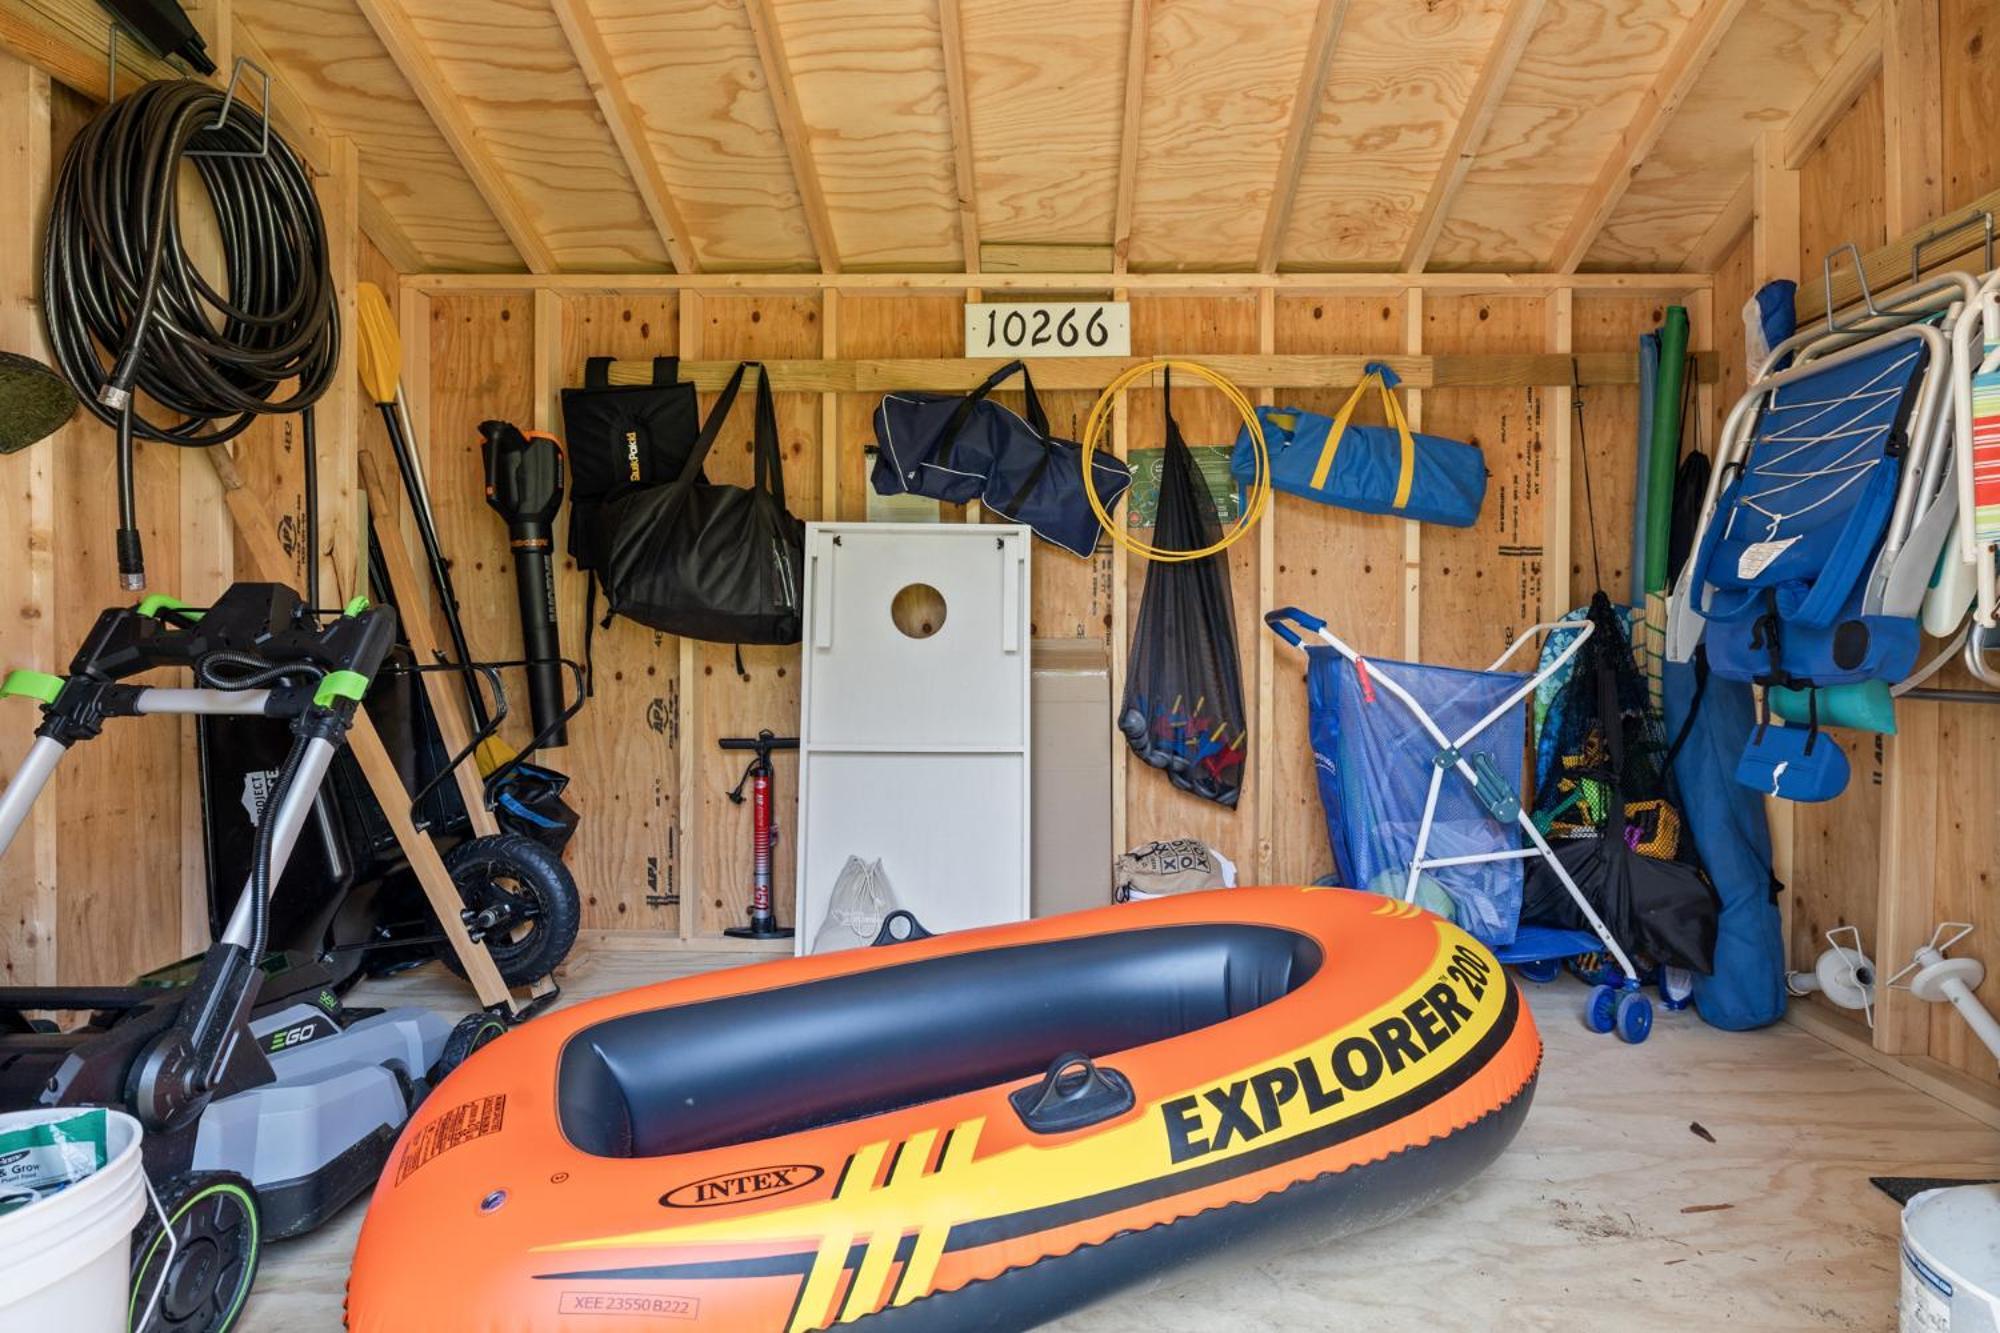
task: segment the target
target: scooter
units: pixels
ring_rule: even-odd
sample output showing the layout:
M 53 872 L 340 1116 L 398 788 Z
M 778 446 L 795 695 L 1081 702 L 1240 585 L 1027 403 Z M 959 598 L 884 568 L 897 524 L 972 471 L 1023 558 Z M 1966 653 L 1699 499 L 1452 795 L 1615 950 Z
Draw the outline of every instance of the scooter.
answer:
M 4 853 L 65 754 L 113 719 L 163 714 L 284 719 L 294 739 L 266 791 L 246 881 L 227 920 L 191 975 L 170 986 L 0 988 L 0 1109 L 100 1105 L 128 1112 L 144 1125 L 143 1158 L 157 1206 L 133 1241 L 131 1310 L 134 1333 L 221 1333 L 234 1325 L 252 1286 L 263 1240 L 298 1235 L 319 1225 L 373 1184 L 411 1110 L 456 1064 L 506 1028 L 494 1014 L 472 1014 L 455 1026 L 429 1009 L 354 1010 L 331 998 L 261 1006 L 272 893 L 306 825 L 357 710 L 395 642 L 395 612 L 358 600 L 324 626 L 293 590 L 276 584 L 238 583 L 209 608 L 190 608 L 161 597 L 103 612 L 64 676 L 17 670 L 0 682 L 0 695 L 35 698 L 43 713 L 34 744 L 0 800 L 0 853 Z M 161 667 L 191 670 L 196 689 L 131 685 L 130 678 Z M 58 1032 L 34 1013 L 88 1011 L 83 1027 Z

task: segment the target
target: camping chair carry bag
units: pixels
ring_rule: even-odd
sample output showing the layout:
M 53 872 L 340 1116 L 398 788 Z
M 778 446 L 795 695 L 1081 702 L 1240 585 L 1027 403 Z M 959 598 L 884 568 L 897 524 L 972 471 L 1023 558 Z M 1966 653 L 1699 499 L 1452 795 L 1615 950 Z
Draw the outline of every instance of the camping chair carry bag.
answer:
M 775 409 L 767 376 L 756 362 L 740 364 L 716 402 L 677 478 L 665 485 L 630 493 L 605 508 L 608 530 L 604 583 L 612 611 L 667 633 L 708 641 L 741 644 L 791 644 L 801 638 L 800 594 L 805 526 L 786 510 Z M 746 371 L 759 369 L 755 408 L 755 479 L 750 488 L 709 483 L 701 468 L 736 397 Z
M 997 404 L 984 405 L 997 421 L 992 435 L 993 453 L 982 495 L 986 507 L 1003 518 L 1030 526 L 1037 536 L 1080 557 L 1091 556 L 1103 529 L 1083 490 L 1081 445 L 1053 436 L 1028 371 L 1020 365 L 1026 400 L 1025 418 Z M 1092 485 L 1102 508 L 1110 515 L 1132 482 L 1129 466 L 1114 455 L 1100 450 L 1092 458 Z
M 1270 463 L 1271 486 L 1307 499 L 1364 512 L 1460 527 L 1476 523 L 1486 489 L 1487 471 L 1478 446 L 1411 430 L 1393 391 L 1400 380 L 1384 363 L 1370 362 L 1365 376 L 1333 418 L 1295 408 L 1258 407 Z M 1232 476 L 1244 487 L 1253 483 L 1256 471 L 1255 447 L 1247 428 L 1240 430 L 1231 457 Z M 1380 394 L 1389 424 L 1385 426 L 1356 425 L 1350 418 L 1371 388 Z

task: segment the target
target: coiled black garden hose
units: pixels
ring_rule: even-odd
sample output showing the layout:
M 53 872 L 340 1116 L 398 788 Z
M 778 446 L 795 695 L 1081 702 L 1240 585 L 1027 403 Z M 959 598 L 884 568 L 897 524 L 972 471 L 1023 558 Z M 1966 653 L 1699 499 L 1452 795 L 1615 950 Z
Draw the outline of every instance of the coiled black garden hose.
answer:
M 134 437 L 186 446 L 216 445 L 237 437 L 259 414 L 302 412 L 306 442 L 312 441 L 311 408 L 334 378 L 340 339 L 323 218 L 305 167 L 259 113 L 209 84 L 160 80 L 106 106 L 73 139 L 57 177 L 42 258 L 45 320 L 57 365 L 93 413 L 117 431 L 120 520 L 117 543 L 120 572 L 128 589 L 145 583 L 131 457 Z M 221 235 L 222 281 L 213 284 L 187 252 L 180 213 L 181 166 L 190 163 L 204 184 Z M 158 405 L 141 410 L 133 400 L 135 388 Z

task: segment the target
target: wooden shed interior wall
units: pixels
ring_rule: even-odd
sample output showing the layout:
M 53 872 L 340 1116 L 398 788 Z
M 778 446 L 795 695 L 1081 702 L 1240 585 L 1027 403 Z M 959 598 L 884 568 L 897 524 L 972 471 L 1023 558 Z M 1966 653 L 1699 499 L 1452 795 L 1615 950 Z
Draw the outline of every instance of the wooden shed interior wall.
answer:
M 476 423 L 491 416 L 559 430 L 557 396 L 587 358 L 956 358 L 965 298 L 1034 299 L 1036 273 L 1131 300 L 1135 355 L 1627 353 L 1672 300 L 1687 303 L 1716 378 L 1699 389 L 1703 446 L 1744 382 L 1740 306 L 1765 278 L 1800 277 L 1812 302 L 1823 256 L 1844 242 L 1885 248 L 2000 187 L 2000 26 L 1983 0 L 1461 0 L 1242 6 L 1223 0 L 872 0 L 866 7 L 783 0 L 211 0 L 189 5 L 219 51 L 252 54 L 275 71 L 276 118 L 312 164 L 335 237 L 337 282 L 369 277 L 391 295 L 405 336 L 405 380 L 475 646 L 496 657 L 520 646 L 503 529 L 480 495 Z M 1329 617 L 1363 651 L 1478 666 L 1525 624 L 1627 581 L 1637 388 L 1623 385 L 1541 384 L 1411 390 L 1423 428 L 1481 443 L 1494 476 L 1479 526 L 1464 531 L 1404 524 L 1286 499 L 1230 557 L 1254 738 L 1250 780 L 1234 814 L 1183 797 L 1120 751 L 1105 809 L 1118 845 L 1196 835 L 1228 851 L 1250 882 L 1311 879 L 1332 869 L 1306 743 L 1300 674 L 1257 621 L 1263 607 L 1297 602 Z M 747 817 L 723 798 L 738 770 L 714 740 L 796 720 L 798 649 L 744 649 L 677 641 L 622 621 L 596 639 L 598 691 L 558 757 L 587 820 L 570 853 L 590 930 L 708 941 L 742 916 L 749 879 Z M 1978 924 L 1964 949 L 2000 966 L 2000 709 L 1905 703 L 1895 739 L 1849 741 L 1856 781 L 1838 803 L 1774 810 L 1794 964 L 1809 964 L 1829 926 L 1856 923 L 1879 961 L 1899 960 L 1942 919 Z M 154 719 L 82 746 L 0 870 L 0 972 L 8 981 L 112 982 L 176 956 L 206 939 L 191 725 Z M 0 461 L 0 644 L 11 664 L 61 663 L 116 588 L 108 440 L 87 418 L 50 443 Z M 88 3 L 7 0 L 0 21 L 0 160 L 33 185 L 0 201 L 0 345 L 40 347 L 33 253 L 52 165 L 102 89 L 103 22 Z M 141 446 L 142 518 L 156 585 L 196 600 L 255 570 L 202 456 Z M 871 393 L 780 394 L 788 498 L 801 517 L 864 517 Z M 1952 1095 L 2000 1102 L 1995 1066 L 1955 1018 L 1892 996 L 1873 1035 L 1814 1000 L 1818 1029 Z M 1044 545 L 1035 551 L 1035 635 L 1095 642 L 1120 669 L 1145 566 L 1109 551 L 1082 562 Z M 350 592 L 363 513 L 353 446 L 387 456 L 374 413 L 348 373 L 321 411 L 328 588 Z M 294 424 L 264 421 L 234 451 L 247 488 L 272 506 L 296 569 L 303 569 Z M 1236 424 L 1217 396 L 1189 388 L 1175 406 L 1191 441 L 1226 443 Z M 1125 448 L 1158 442 L 1157 399 L 1135 390 L 1123 415 Z M 719 480 L 748 479 L 747 411 L 714 455 Z M 559 571 L 565 648 L 582 644 L 581 579 Z M 1043 394 L 1058 429 L 1079 429 L 1093 391 Z M 1330 410 L 1345 388 L 1279 389 L 1276 401 Z M 26 707 L 0 734 L 0 767 L 26 751 Z M 779 913 L 791 905 L 792 845 L 779 842 Z

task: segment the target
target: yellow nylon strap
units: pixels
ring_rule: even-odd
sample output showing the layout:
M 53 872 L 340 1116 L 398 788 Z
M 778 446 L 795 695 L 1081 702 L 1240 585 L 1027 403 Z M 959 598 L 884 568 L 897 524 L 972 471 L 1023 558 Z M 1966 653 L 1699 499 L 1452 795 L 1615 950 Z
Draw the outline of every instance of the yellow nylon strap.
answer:
M 1338 446 L 1347 429 L 1356 406 L 1372 386 L 1380 392 L 1388 422 L 1396 428 L 1400 440 L 1401 464 L 1398 486 L 1391 506 L 1399 510 L 1406 506 L 1413 486 L 1415 465 L 1415 447 L 1414 438 L 1399 401 L 1378 371 L 1367 373 L 1343 404 L 1333 421 L 1329 434 L 1310 481 L 1311 489 L 1323 489 L 1332 467 Z

